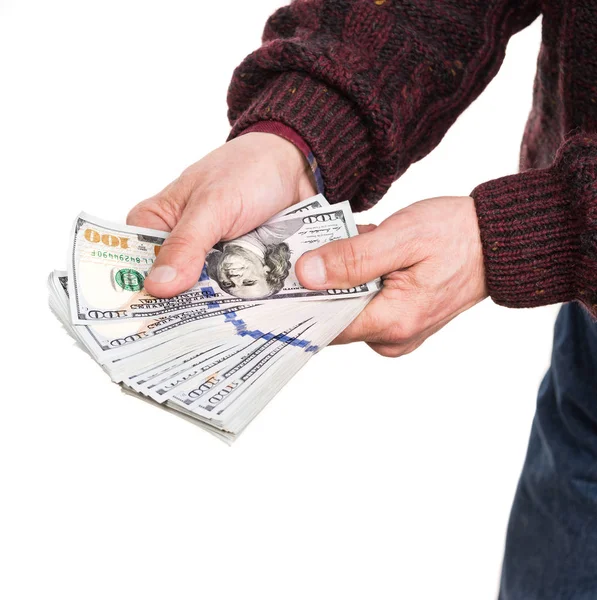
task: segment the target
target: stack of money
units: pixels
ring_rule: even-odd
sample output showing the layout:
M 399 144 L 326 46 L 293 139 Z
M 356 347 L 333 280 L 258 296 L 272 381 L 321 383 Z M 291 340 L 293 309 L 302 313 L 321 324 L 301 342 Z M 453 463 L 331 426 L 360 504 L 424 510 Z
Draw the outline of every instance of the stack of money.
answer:
M 352 322 L 379 289 L 379 280 L 348 289 L 316 291 L 303 288 L 297 280 L 294 266 L 302 254 L 328 242 L 358 235 L 348 202 L 330 206 L 321 194 L 287 209 L 247 235 L 219 244 L 208 253 L 199 281 L 188 291 L 167 300 L 154 297 L 145 292 L 143 283 L 168 233 L 112 223 L 81 213 L 76 220 L 71 238 L 68 272 L 55 271 L 49 276 L 50 306 L 65 328 L 125 392 L 155 403 L 188 419 L 230 444 L 301 367 Z

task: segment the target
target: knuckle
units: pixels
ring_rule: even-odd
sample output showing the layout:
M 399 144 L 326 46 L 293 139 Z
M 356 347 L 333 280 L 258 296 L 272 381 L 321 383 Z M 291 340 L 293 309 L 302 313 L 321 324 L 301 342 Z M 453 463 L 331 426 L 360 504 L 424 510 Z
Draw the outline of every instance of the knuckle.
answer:
M 183 194 L 179 184 L 179 180 L 175 180 L 155 197 L 154 210 L 160 217 L 170 224 L 178 222 L 186 203 L 184 194 Z
M 388 358 L 396 358 L 405 356 L 412 353 L 422 345 L 424 340 L 416 340 L 409 343 L 383 344 L 375 344 L 371 345 L 372 349 L 381 356 Z
M 413 343 L 409 344 L 402 349 L 402 354 L 400 355 L 405 356 L 412 353 L 422 345 L 423 341 L 418 341 Z
M 372 349 L 378 354 L 386 358 L 397 358 L 402 355 L 402 351 L 401 347 L 397 346 L 383 345 L 385 346 L 376 346 Z
M 148 217 L 156 217 L 165 223 L 172 229 L 179 220 L 186 203 L 185 198 L 178 187 L 177 180 L 170 184 L 163 190 L 154 196 L 139 203 L 130 210 L 127 216 L 127 223 L 143 222 Z
M 338 277 L 341 280 L 349 283 L 359 279 L 362 272 L 362 261 L 361 257 L 357 252 L 354 246 L 351 242 L 348 241 L 342 244 L 336 260 L 332 263 L 335 271 L 334 275 Z
M 192 240 L 189 236 L 177 233 L 173 233 L 165 242 L 162 249 L 161 254 L 165 253 L 177 255 L 184 255 L 191 256 L 196 254 Z
M 126 222 L 129 226 L 137 222 L 143 217 L 144 210 L 139 203 L 131 209 L 128 213 L 126 218 Z
M 126 220 L 126 224 L 133 225 L 140 223 L 144 223 L 148 217 L 151 217 L 155 215 L 160 216 L 158 212 L 155 209 L 155 202 L 151 200 L 145 200 L 139 203 L 132 208 L 127 215 Z

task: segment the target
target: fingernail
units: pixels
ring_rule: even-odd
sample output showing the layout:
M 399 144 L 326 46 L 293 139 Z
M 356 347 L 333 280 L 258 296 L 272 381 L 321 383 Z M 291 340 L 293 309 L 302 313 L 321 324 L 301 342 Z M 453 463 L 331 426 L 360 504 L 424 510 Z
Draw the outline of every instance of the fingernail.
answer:
M 308 255 L 303 258 L 303 263 L 302 267 L 304 278 L 306 279 L 307 283 L 316 286 L 320 286 L 326 284 L 326 270 L 324 261 L 319 255 Z
M 172 281 L 176 278 L 177 272 L 173 267 L 166 265 L 158 266 L 150 270 L 147 278 L 156 283 L 168 283 Z

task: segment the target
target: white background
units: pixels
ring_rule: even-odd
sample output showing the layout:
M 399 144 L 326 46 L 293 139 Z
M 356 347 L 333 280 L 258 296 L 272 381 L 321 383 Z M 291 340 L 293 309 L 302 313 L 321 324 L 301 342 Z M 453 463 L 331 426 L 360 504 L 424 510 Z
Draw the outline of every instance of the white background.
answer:
M 231 448 L 189 424 L 122 393 L 66 335 L 46 307 L 45 278 L 51 269 L 65 266 L 68 232 L 80 209 L 108 219 L 123 219 L 131 205 L 161 189 L 185 167 L 224 141 L 228 131 L 225 96 L 232 69 L 259 44 L 263 23 L 281 0 L 173 1 L 0 1 L 0 195 L 2 203 L 2 395 L 0 413 L 0 597 L 8 599 L 225 599 L 384 598 L 478 600 L 496 596 L 506 521 L 524 455 L 538 385 L 548 362 L 555 308 L 514 311 L 485 302 L 457 319 L 413 354 L 397 360 L 380 358 L 364 345 L 326 349 L 297 376 Z M 516 171 L 521 134 L 530 107 L 532 83 L 540 37 L 540 23 L 512 39 L 501 73 L 429 158 L 411 168 L 377 207 L 357 220 L 377 223 L 404 205 L 428 196 L 468 194 L 477 183 Z

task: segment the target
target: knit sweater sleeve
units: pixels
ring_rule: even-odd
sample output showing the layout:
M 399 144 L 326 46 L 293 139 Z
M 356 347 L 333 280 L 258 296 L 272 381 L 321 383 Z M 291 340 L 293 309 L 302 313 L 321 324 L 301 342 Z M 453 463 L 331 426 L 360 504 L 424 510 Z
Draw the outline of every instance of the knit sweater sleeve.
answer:
M 535 19 L 539 12 L 539 0 L 443 0 L 439 2 L 424 0 L 293 0 L 290 5 L 279 9 L 267 22 L 261 47 L 245 59 L 235 71 L 228 93 L 229 118 L 233 128 L 229 138 L 235 137 L 257 122 L 277 121 L 295 130 L 311 149 L 321 170 L 327 195 L 331 201 L 350 200 L 355 210 L 370 208 L 412 163 L 422 158 L 435 147 L 458 116 L 482 91 L 499 69 L 510 37 Z
M 532 169 L 480 185 L 473 192 L 479 221 L 488 289 L 493 301 L 511 307 L 529 307 L 576 300 L 582 302 L 597 318 L 597 134 L 577 134 L 568 138 L 560 149 L 553 164 L 547 169 Z

